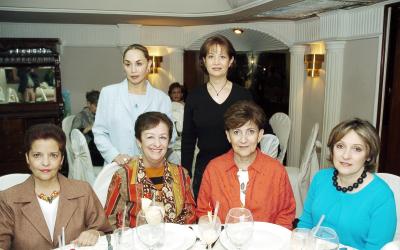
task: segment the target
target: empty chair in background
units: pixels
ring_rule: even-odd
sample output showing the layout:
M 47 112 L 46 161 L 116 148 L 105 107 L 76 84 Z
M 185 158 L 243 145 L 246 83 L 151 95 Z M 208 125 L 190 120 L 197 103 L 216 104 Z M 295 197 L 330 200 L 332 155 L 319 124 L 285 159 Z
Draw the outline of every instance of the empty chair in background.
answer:
M 296 201 L 296 217 L 299 217 L 302 213 L 305 200 L 312 178 L 319 169 L 319 162 L 317 154 L 316 149 L 321 146 L 319 141 L 317 141 L 317 138 L 319 130 L 319 124 L 315 123 L 311 131 L 305 146 L 302 157 L 301 161 L 300 166 L 286 166 L 285 168 L 288 173 L 289 177 L 295 197 Z
M 75 116 L 76 115 L 69 115 L 62 120 L 62 129 L 66 136 L 66 147 L 65 145 L 68 167 L 68 177 L 71 178 L 74 173 L 73 172 L 72 166 L 73 162 L 73 153 L 71 147 L 71 143 L 70 136 L 72 128 L 72 123 Z
M 400 247 L 400 177 L 392 174 L 386 173 L 377 173 L 377 175 L 381 178 L 388 184 L 392 191 L 393 192 L 396 205 L 397 219 L 396 233 L 394 239 L 395 240 L 397 240 L 398 247 Z
M 6 190 L 7 189 L 11 187 L 21 183 L 25 181 L 30 175 L 31 174 L 16 173 L 14 174 L 10 174 L 2 176 L 0 176 L 0 191 Z
M 275 135 L 278 137 L 280 145 L 279 144 L 280 150 L 278 157 L 278 159 L 282 164 L 283 162 L 286 154 L 289 136 L 291 131 L 291 121 L 289 117 L 289 116 L 284 113 L 279 112 L 277 113 L 276 113 L 270 118 L 269 123 Z
M 279 149 L 279 138 L 272 134 L 264 134 L 261 139 L 260 142 L 260 148 L 262 152 L 268 155 L 273 158 L 277 158 Z

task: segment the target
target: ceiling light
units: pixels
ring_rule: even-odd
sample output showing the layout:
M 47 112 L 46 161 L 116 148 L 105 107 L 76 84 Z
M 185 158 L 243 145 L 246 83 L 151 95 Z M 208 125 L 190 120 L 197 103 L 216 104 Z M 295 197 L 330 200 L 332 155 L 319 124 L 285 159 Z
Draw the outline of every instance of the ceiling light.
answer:
M 233 32 L 238 35 L 240 35 L 244 32 L 243 29 L 236 28 L 232 30 L 234 31 Z

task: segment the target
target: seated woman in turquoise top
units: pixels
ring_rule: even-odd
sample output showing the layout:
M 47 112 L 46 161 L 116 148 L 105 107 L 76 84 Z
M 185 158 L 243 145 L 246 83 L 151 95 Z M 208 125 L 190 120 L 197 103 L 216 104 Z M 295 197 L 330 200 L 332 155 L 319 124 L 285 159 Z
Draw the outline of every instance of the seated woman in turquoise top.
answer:
M 379 137 L 374 127 L 367 121 L 356 118 L 339 123 L 332 131 L 329 137 L 328 144 L 330 155 L 329 159 L 333 164 L 333 168 L 323 169 L 315 175 L 308 192 L 303 212 L 297 227 L 310 228 L 316 226 L 321 215 L 326 215 L 322 225 L 333 228 L 337 232 L 341 244 L 364 250 L 379 249 L 388 242 L 393 240 L 396 227 L 396 211 L 394 197 L 390 188 L 382 179 L 375 175 L 376 163 L 380 147 Z

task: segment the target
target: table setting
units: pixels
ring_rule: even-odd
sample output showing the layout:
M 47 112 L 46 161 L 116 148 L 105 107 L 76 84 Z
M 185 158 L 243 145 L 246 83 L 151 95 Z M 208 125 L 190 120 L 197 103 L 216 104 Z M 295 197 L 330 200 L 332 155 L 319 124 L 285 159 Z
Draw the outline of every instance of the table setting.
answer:
M 93 246 L 79 247 L 72 244 L 68 245 L 62 245 L 57 250 L 121 250 L 127 249 L 144 250 L 259 250 L 265 249 L 274 250 L 352 250 L 352 248 L 341 245 L 335 231 L 330 228 L 321 226 L 323 217 L 315 228 L 311 229 L 299 228 L 291 231 L 284 227 L 275 224 L 264 222 L 254 222 L 251 212 L 245 208 L 232 208 L 228 213 L 224 225 L 221 224 L 221 220 L 217 215 L 216 211 L 204 215 L 199 218 L 198 224 L 188 225 L 184 225 L 169 223 L 164 223 L 162 210 L 157 206 L 150 206 L 146 210 L 140 211 L 137 217 L 135 228 L 124 227 L 115 229 L 113 234 L 109 234 L 99 237 L 98 242 Z

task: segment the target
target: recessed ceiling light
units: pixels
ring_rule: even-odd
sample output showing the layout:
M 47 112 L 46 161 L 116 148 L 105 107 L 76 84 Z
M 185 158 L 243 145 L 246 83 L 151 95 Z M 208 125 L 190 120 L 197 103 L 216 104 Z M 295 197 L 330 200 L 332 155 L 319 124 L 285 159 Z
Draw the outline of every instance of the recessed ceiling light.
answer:
M 240 35 L 244 32 L 243 29 L 235 28 L 234 27 L 233 31 L 235 34 Z

